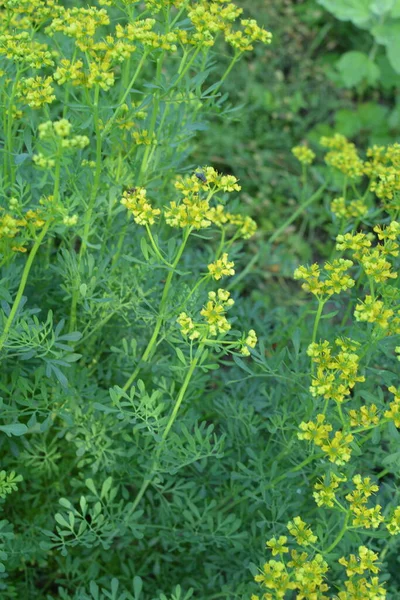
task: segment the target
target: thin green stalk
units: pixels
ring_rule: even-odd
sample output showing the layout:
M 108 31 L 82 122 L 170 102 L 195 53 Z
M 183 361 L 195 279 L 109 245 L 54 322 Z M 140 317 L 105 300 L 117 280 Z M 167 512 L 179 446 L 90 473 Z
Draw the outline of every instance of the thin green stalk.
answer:
M 154 330 L 149 342 L 137 366 L 125 384 L 122 389 L 125 391 L 129 389 L 139 373 L 143 363 L 147 362 L 157 341 L 160 330 L 165 316 L 164 311 L 168 298 L 169 291 L 171 286 L 173 276 L 175 272 L 176 268 L 185 248 L 191 229 L 188 229 L 185 233 L 182 243 L 172 264 L 172 267 L 168 274 L 165 284 L 160 304 L 160 307 Z
M 128 512 L 127 517 L 129 517 L 136 509 L 156 473 L 157 465 L 169 433 L 176 419 L 181 405 L 194 372 L 204 348 L 203 344 L 200 344 L 191 363 L 181 388 L 177 397 L 172 411 L 167 424 L 164 430 L 160 441 L 157 446 L 149 473 L 145 477 L 141 486 Z
M 319 324 L 322 314 L 323 310 L 326 300 L 319 298 L 318 301 L 318 307 L 315 318 L 312 336 L 312 342 L 310 343 L 315 343 L 316 341 Z
M 345 534 L 348 528 L 348 523 L 350 514 L 349 511 L 346 515 L 343 525 L 340 531 L 335 539 L 332 543 L 327 549 L 323 551 L 323 554 L 328 554 L 338 545 Z
M 148 236 L 153 249 L 156 255 L 159 259 L 162 262 L 167 266 L 171 268 L 172 268 L 172 266 L 169 262 L 165 260 L 160 251 L 156 243 L 152 234 L 150 226 L 147 224 L 145 225 Z
M 110 119 L 106 124 L 101 135 L 102 139 L 106 136 L 120 112 L 123 104 L 124 104 L 137 78 L 138 77 L 147 57 L 148 53 L 144 52 L 139 62 L 135 72 L 131 80 L 119 102 L 119 105 Z
M 0 337 L 0 350 L 2 349 L 16 314 L 23 295 L 34 259 L 39 248 L 50 226 L 50 220 L 48 220 L 39 235 L 35 241 L 25 265 L 15 299 L 3 331 Z
M 78 259 L 78 270 L 80 267 L 83 256 L 87 247 L 90 230 L 92 223 L 92 218 L 100 182 L 102 162 L 102 139 L 100 127 L 99 110 L 99 102 L 100 88 L 97 84 L 94 94 L 93 111 L 94 124 L 96 136 L 96 162 L 94 179 L 89 200 L 87 211 L 86 210 L 84 229 Z M 70 323 L 69 332 L 75 331 L 77 316 L 78 290 L 76 284 L 72 292 L 70 315 Z
M 152 139 L 155 131 L 160 103 L 160 92 L 161 91 L 157 90 L 154 95 L 154 102 L 151 120 L 148 133 L 150 141 L 150 144 L 146 146 L 143 157 L 139 173 L 138 182 L 140 186 L 142 184 L 144 175 L 147 171 L 149 163 L 149 158 L 153 148 Z M 156 80 L 156 84 L 160 83 L 162 71 L 162 66 L 164 58 L 164 51 L 157 61 Z

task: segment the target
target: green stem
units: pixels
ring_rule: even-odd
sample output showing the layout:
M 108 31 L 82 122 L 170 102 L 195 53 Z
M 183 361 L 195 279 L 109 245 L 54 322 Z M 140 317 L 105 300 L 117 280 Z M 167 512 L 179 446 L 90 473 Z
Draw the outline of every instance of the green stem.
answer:
M 171 286 L 172 279 L 179 261 L 185 248 L 191 229 L 186 230 L 182 243 L 172 264 L 172 267 L 168 274 L 164 288 L 160 304 L 159 314 L 157 318 L 154 330 L 150 340 L 136 368 L 125 384 L 122 389 L 125 391 L 129 389 L 139 373 L 143 363 L 147 362 L 156 343 L 164 318 L 165 318 L 164 311 L 168 298 L 169 291 Z
M 35 241 L 25 265 L 19 286 L 18 291 L 3 331 L 0 337 L 0 350 L 2 349 L 16 314 L 24 292 L 32 265 L 37 252 L 50 226 L 50 220 L 48 220 L 44 226 L 41 232 Z
M 125 92 L 121 98 L 119 105 L 112 116 L 110 120 L 106 124 L 102 133 L 102 138 L 104 138 L 111 128 L 120 111 L 122 106 L 127 98 L 137 78 L 138 77 L 147 57 L 148 53 L 145 51 L 140 61 L 139 62 L 135 72 L 128 86 L 127 87 Z
M 200 344 L 190 366 L 176 400 L 167 424 L 164 430 L 160 441 L 157 445 L 157 449 L 154 455 L 151 467 L 149 472 L 144 479 L 142 485 L 137 494 L 133 503 L 128 512 L 128 517 L 134 512 L 141 500 L 152 480 L 157 469 L 157 465 L 169 433 L 175 421 L 186 392 L 190 382 L 203 350 L 204 346 Z
M 156 243 L 152 234 L 150 226 L 147 224 L 145 225 L 147 233 L 149 237 L 150 242 L 156 255 L 162 263 L 163 263 L 170 268 L 173 266 L 169 263 L 169 262 L 165 260 L 160 251 Z
M 324 551 L 323 550 L 323 554 L 328 554 L 338 545 L 345 534 L 346 533 L 350 514 L 349 511 L 346 515 L 343 525 L 340 531 L 335 539 L 329 547 Z
M 102 163 L 102 138 L 100 129 L 99 108 L 99 102 L 100 88 L 97 84 L 94 94 L 93 111 L 94 125 L 96 136 L 96 162 L 94 179 L 85 219 L 84 229 L 78 259 L 78 271 L 80 268 L 82 259 L 87 247 L 90 230 L 92 223 L 92 217 L 99 187 Z M 69 332 L 74 331 L 76 327 L 77 315 L 78 289 L 76 281 L 72 292 L 72 296 L 70 314 L 70 323 Z

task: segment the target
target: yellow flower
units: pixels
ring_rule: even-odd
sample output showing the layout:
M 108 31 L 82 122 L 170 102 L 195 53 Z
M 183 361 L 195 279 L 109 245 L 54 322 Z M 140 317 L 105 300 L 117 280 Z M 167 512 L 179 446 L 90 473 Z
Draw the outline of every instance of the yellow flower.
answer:
M 256 345 L 258 340 L 256 333 L 254 330 L 250 330 L 247 336 L 242 343 L 241 348 L 241 354 L 245 356 L 249 356 L 250 354 L 249 348 L 255 348 Z
M 234 266 L 234 262 L 228 261 L 228 254 L 224 252 L 221 258 L 208 265 L 208 269 L 213 279 L 218 280 L 225 276 L 233 276 L 235 273 Z
M 306 546 L 315 543 L 317 540 L 317 536 L 314 535 L 310 527 L 302 520 L 300 516 L 296 516 L 293 520 L 288 522 L 287 527 L 290 533 L 295 539 L 297 543 L 301 546 Z
M 362 406 L 358 411 L 354 409 L 349 411 L 350 420 L 350 424 L 352 427 L 356 427 L 360 426 L 365 427 L 369 427 L 372 425 L 378 425 L 380 419 L 377 413 L 378 410 L 375 404 L 371 404 L 370 406 Z
M 17 96 L 32 108 L 36 109 L 40 108 L 46 104 L 52 103 L 55 99 L 54 90 L 51 84 L 52 84 L 53 80 L 51 76 L 45 77 L 37 76 L 23 79 L 19 82 L 18 87 Z
M 346 477 L 337 475 L 334 473 L 329 473 L 329 475 L 324 478 L 324 481 L 317 482 L 314 486 L 313 496 L 318 506 L 322 506 L 333 507 L 336 496 L 336 491 L 338 488 L 340 483 L 346 481 Z
M 272 552 L 272 555 L 275 556 L 279 554 L 288 553 L 289 551 L 288 547 L 284 546 L 287 542 L 287 537 L 285 536 L 280 536 L 277 540 L 275 537 L 270 540 L 266 542 L 266 546 L 270 548 Z
M 326 443 L 321 446 L 321 449 L 326 453 L 328 457 L 331 462 L 338 465 L 342 465 L 350 460 L 351 456 L 351 450 L 350 445 L 354 438 L 353 434 L 344 434 L 340 431 L 336 431 L 334 437 Z
M 311 421 L 307 422 L 300 422 L 299 429 L 304 433 L 298 433 L 297 436 L 300 440 L 306 440 L 313 441 L 316 445 L 321 446 L 325 441 L 329 439 L 329 434 L 332 430 L 332 426 L 328 423 L 325 424 L 325 415 L 319 414 L 316 418 L 316 422 Z
M 300 146 L 296 146 L 292 148 L 292 152 L 295 157 L 304 165 L 308 165 L 312 163 L 314 160 L 316 155 L 315 154 L 311 149 L 304 145 Z
M 160 209 L 153 208 L 147 198 L 147 191 L 143 188 L 139 187 L 132 190 L 128 190 L 124 192 L 121 202 L 134 217 L 135 222 L 140 225 L 153 225 L 156 219 L 161 213 Z
M 199 331 L 196 330 L 195 325 L 191 317 L 190 317 L 184 312 L 182 312 L 177 319 L 177 321 L 181 328 L 182 334 L 189 337 L 192 340 L 197 339 L 200 335 Z
M 387 521 L 386 526 L 388 530 L 391 535 L 396 535 L 400 533 L 400 506 L 397 506 L 394 510 L 389 520 Z
M 232 328 L 226 317 L 226 312 L 234 303 L 233 299 L 230 298 L 230 292 L 219 288 L 218 292 L 209 292 L 208 297 L 209 299 L 207 303 L 203 308 L 200 313 L 204 318 L 208 326 L 209 335 L 214 336 L 219 335 L 217 333 L 224 334 Z

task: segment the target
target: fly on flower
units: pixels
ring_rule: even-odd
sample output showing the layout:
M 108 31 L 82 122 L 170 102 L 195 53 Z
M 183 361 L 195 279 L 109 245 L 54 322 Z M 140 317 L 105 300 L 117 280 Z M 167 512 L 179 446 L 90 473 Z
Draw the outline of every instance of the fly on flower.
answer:
M 201 171 L 197 171 L 194 173 L 196 177 L 202 181 L 203 183 L 207 183 L 207 180 L 205 174 Z

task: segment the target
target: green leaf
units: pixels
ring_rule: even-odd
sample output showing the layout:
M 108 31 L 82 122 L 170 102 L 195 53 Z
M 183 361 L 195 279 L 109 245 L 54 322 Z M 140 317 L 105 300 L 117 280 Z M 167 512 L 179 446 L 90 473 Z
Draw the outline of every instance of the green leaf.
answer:
M 135 576 L 133 580 L 133 588 L 135 599 L 135 600 L 139 600 L 142 591 L 143 585 L 142 579 L 138 576 Z
M 104 498 L 108 493 L 111 488 L 113 480 L 112 477 L 109 477 L 103 482 L 100 495 L 100 498 Z
M 28 429 L 26 425 L 25 424 L 17 423 L 13 423 L 15 424 L 3 425 L 5 426 L 0 426 L 0 431 L 2 431 L 8 435 L 9 437 L 14 436 L 21 436 L 27 433 Z
M 378 16 L 381 16 L 385 14 L 390 12 L 394 7 L 396 0 L 373 0 L 370 8 L 373 13 Z
M 330 12 L 338 19 L 344 21 L 350 21 L 359 27 L 366 27 L 373 16 L 372 5 L 376 0 L 317 0 L 319 4 L 325 8 Z
M 397 74 L 400 73 L 400 21 L 395 21 L 391 20 L 385 23 L 377 25 L 371 29 L 371 31 L 377 43 L 385 45 L 389 62 Z
M 379 78 L 380 72 L 378 67 L 365 53 L 356 51 L 351 51 L 344 54 L 337 63 L 337 67 L 342 77 L 344 85 L 349 88 L 355 87 L 362 82 L 365 81 L 372 86 Z

